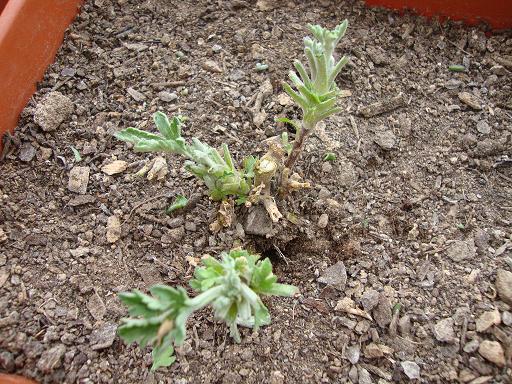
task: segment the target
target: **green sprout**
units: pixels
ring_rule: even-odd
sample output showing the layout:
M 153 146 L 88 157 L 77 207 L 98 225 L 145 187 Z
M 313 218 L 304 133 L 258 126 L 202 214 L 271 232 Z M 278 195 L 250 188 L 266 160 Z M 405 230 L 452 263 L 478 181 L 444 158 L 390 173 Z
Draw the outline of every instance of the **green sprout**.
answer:
M 265 71 L 267 70 L 269 66 L 267 64 L 261 63 L 257 62 L 259 63 L 256 63 L 255 67 L 256 71 L 261 72 Z
M 185 196 L 181 195 L 177 195 L 175 200 L 174 201 L 166 210 L 166 214 L 170 214 L 176 210 L 184 208 L 187 204 L 188 203 L 188 199 Z
M 304 114 L 303 118 L 304 128 L 313 129 L 316 123 L 341 110 L 336 107 L 336 97 L 339 92 L 335 82 L 337 76 L 348 61 L 348 57 L 344 56 L 336 64 L 333 54 L 334 48 L 344 35 L 349 22 L 345 20 L 332 31 L 325 29 L 318 25 L 309 25 L 310 30 L 313 34 L 314 40 L 309 37 L 304 38 L 305 47 L 304 51 L 309 63 L 310 75 L 306 70 L 303 64 L 297 59 L 294 63 L 297 73 L 291 71 L 288 76 L 299 92 L 294 91 L 288 83 L 283 84 L 285 90 L 301 108 Z
M 334 49 L 345 33 L 349 22 L 345 20 L 333 30 L 329 30 L 317 25 L 310 25 L 309 28 L 314 38 L 306 37 L 304 41 L 305 47 L 304 52 L 307 58 L 309 66 L 309 73 L 301 62 L 297 60 L 293 64 L 297 72 L 290 71 L 289 77 L 296 89 L 295 91 L 287 82 L 282 85 L 287 94 L 299 105 L 303 112 L 302 129 L 297 135 L 293 149 L 285 164 L 287 168 L 292 168 L 302 150 L 305 137 L 314 130 L 318 122 L 342 110 L 335 105 L 340 92 L 335 81 L 342 68 L 346 65 L 349 59 L 344 55 L 337 63 L 333 56 Z
M 461 65 L 451 65 L 448 67 L 449 71 L 456 72 L 464 72 L 466 70 L 465 66 Z
M 336 160 L 336 154 L 331 152 L 327 152 L 324 157 L 323 160 L 324 161 L 331 161 L 331 162 Z
M 205 183 L 209 190 L 211 198 L 217 201 L 222 200 L 230 195 L 239 196 L 246 196 L 250 191 L 254 174 L 253 170 L 257 159 L 249 155 L 243 162 L 243 167 L 241 171 L 237 170 L 227 146 L 223 144 L 221 148 L 221 152 L 193 137 L 189 145 L 181 135 L 181 127 L 185 118 L 177 115 L 170 120 L 163 112 L 156 112 L 153 117 L 160 134 L 156 134 L 133 128 L 127 128 L 116 133 L 115 137 L 123 141 L 133 143 L 135 152 L 161 152 L 176 153 L 188 159 L 185 163 L 186 169 Z
M 172 364 L 175 360 L 173 355 L 174 345 L 181 345 L 186 338 L 186 323 L 189 316 L 194 312 L 208 305 L 213 307 L 216 318 L 224 322 L 229 326 L 230 334 L 236 342 L 241 342 L 237 324 L 257 330 L 260 326 L 270 324 L 270 314 L 259 295 L 292 296 L 297 292 L 297 287 L 277 283 L 277 278 L 272 272 L 272 266 L 269 259 L 259 260 L 259 255 L 254 255 L 244 250 L 232 250 L 228 253 L 222 253 L 220 261 L 208 256 L 202 260 L 203 266 L 196 269 L 190 285 L 199 294 L 191 299 L 183 287 L 175 288 L 163 285 L 157 285 L 150 288 L 151 297 L 137 290 L 122 293 L 118 296 L 128 308 L 128 312 L 133 317 L 123 319 L 118 331 L 121 338 L 128 343 L 136 342 L 143 348 L 148 345 L 153 345 L 153 361 L 152 370 Z
M 82 159 L 80 152 L 73 146 L 70 146 L 71 149 L 73 153 L 74 157 L 74 161 L 77 163 L 81 161 Z
M 283 148 L 287 154 L 289 156 L 292 150 L 292 145 L 289 141 L 288 132 L 284 131 L 286 132 L 282 132 L 281 137 L 281 143 Z

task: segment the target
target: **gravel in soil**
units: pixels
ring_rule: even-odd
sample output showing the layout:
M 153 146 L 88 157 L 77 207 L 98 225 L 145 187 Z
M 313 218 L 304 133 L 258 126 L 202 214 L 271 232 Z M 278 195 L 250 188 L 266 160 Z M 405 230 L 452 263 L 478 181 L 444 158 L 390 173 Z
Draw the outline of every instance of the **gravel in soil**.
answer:
M 69 30 L 59 54 L 23 114 L 16 132 L 3 155 L 0 212 L 0 371 L 20 373 L 44 383 L 197 383 L 390 382 L 395 381 L 488 383 L 509 381 L 512 350 L 512 138 L 512 33 L 488 34 L 484 28 L 425 20 L 412 15 L 365 8 L 360 2 L 302 1 L 181 1 L 89 0 Z M 153 131 L 151 115 L 157 110 L 189 116 L 184 133 L 216 145 L 226 141 L 237 160 L 248 154 L 264 154 L 262 141 L 289 128 L 273 119 L 300 115 L 279 86 L 295 58 L 302 58 L 302 40 L 307 22 L 332 26 L 346 17 L 350 27 L 336 54 L 349 53 L 351 61 L 337 83 L 343 91 L 343 112 L 329 120 L 311 137 L 297 169 L 314 187 L 289 197 L 284 207 L 291 236 L 263 239 L 245 232 L 242 220 L 214 235 L 207 228 L 215 218 L 217 205 L 204 196 L 204 188 L 186 173 L 176 155 L 136 154 L 111 134 L 129 125 Z M 242 344 L 234 344 L 224 326 L 217 323 L 208 309 L 190 319 L 186 343 L 177 350 L 177 363 L 150 374 L 150 350 L 126 345 L 115 335 L 115 326 L 127 313 L 115 295 L 131 288 L 145 289 L 156 283 L 187 285 L 198 257 L 219 252 L 239 244 L 251 246 L 271 257 L 281 281 L 301 287 L 298 297 L 266 300 L 274 321 L 256 333 L 243 329 Z M 167 216 L 165 210 L 179 193 L 195 201 L 187 211 Z M 152 180 L 134 175 L 145 165 L 154 170 Z M 449 65 L 464 65 L 465 72 L 449 72 Z M 337 154 L 334 162 L 322 161 L 327 151 Z

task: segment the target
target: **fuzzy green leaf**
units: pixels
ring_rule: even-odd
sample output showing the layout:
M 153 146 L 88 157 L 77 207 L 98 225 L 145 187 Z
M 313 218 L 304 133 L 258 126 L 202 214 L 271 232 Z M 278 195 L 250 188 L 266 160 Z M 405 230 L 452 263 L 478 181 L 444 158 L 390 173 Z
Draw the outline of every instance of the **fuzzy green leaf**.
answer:
M 302 81 L 306 87 L 311 87 L 311 80 L 304 66 L 299 60 L 295 60 L 294 62 L 294 66 L 299 74 L 301 78 Z
M 167 141 L 163 138 L 155 134 L 144 131 L 134 128 L 127 128 L 114 134 L 114 136 L 120 140 L 127 142 L 133 143 L 135 152 L 139 152 L 170 152 L 171 147 Z
M 297 134 L 301 131 L 301 128 L 300 123 L 285 117 L 280 117 L 282 118 L 276 118 L 276 121 L 289 124 L 294 128 Z
M 167 116 L 164 113 L 160 112 L 156 112 L 153 117 L 155 124 L 160 132 L 164 138 L 169 139 L 177 138 L 171 134 L 171 125 L 169 121 Z
M 288 155 L 290 155 L 291 152 L 293 147 L 291 143 L 289 142 L 288 133 L 289 132 L 282 132 L 281 137 L 281 143 L 283 148 L 287 154 Z
M 303 110 L 307 110 L 308 106 L 307 100 L 292 89 L 290 85 L 286 83 L 282 84 L 284 90 Z
M 298 290 L 296 286 L 286 284 L 274 283 L 269 288 L 264 291 L 260 292 L 261 293 L 267 295 L 279 296 L 283 296 L 287 297 L 292 296 L 298 292 Z
M 182 116 L 175 116 L 170 121 L 164 113 L 158 111 L 154 116 L 155 123 L 161 135 L 151 133 L 134 128 L 128 128 L 114 134 L 118 139 L 128 142 L 133 143 L 135 151 L 142 152 L 156 152 L 160 151 L 180 154 L 186 158 L 185 168 L 203 181 L 209 189 L 212 200 L 221 200 L 230 195 L 240 197 L 247 196 L 252 187 L 250 180 L 255 176 L 251 173 L 237 170 L 227 146 L 223 144 L 222 149 L 223 157 L 218 150 L 202 142 L 196 138 L 192 138 L 192 142 L 189 146 L 181 135 L 181 125 L 184 120 Z
M 277 277 L 272 273 L 272 266 L 269 259 L 267 258 L 262 261 L 256 264 L 252 277 L 251 284 L 251 288 L 258 292 L 263 292 L 267 290 L 277 281 Z
M 272 266 L 270 261 L 267 257 L 265 260 L 257 263 L 254 269 L 250 286 L 255 292 L 268 295 L 291 296 L 298 290 L 295 287 L 276 283 L 277 277 L 272 272 Z
M 333 52 L 336 45 L 345 34 L 348 24 L 346 19 L 333 30 L 329 30 L 317 25 L 309 25 L 310 30 L 313 34 L 313 38 L 308 37 L 304 39 L 304 52 L 308 60 L 310 74 L 308 74 L 304 66 L 298 61 L 294 62 L 295 68 L 299 74 L 300 78 L 293 72 L 288 75 L 297 90 L 292 89 L 288 84 L 283 84 L 283 88 L 302 109 L 304 126 L 310 128 L 315 127 L 317 123 L 336 111 L 335 106 L 338 91 L 335 80 L 337 76 L 348 61 L 348 57 L 344 57 L 335 63 Z
M 183 208 L 187 205 L 188 201 L 188 200 L 185 196 L 181 195 L 177 195 L 174 201 L 166 210 L 166 214 L 170 214 L 175 211 Z
M 465 66 L 461 65 L 451 65 L 448 67 L 449 71 L 456 72 L 464 72 L 466 70 Z
M 118 329 L 119 336 L 127 343 L 137 342 L 142 348 L 151 343 L 156 339 L 162 320 L 155 318 L 143 318 L 139 319 L 123 319 L 123 324 Z
M 202 259 L 203 267 L 196 268 L 194 275 L 195 279 L 190 282 L 193 289 L 202 293 L 191 299 L 182 287 L 175 288 L 159 284 L 150 288 L 151 297 L 138 291 L 120 294 L 121 299 L 128 307 L 131 314 L 140 318 L 123 319 L 123 324 L 119 327 L 118 334 L 128 343 L 137 342 L 143 347 L 149 344 L 153 345 L 153 369 L 172 364 L 175 359 L 172 355 L 173 351 L 173 344 L 180 345 L 184 341 L 186 334 L 186 322 L 191 313 L 211 304 L 217 317 L 229 326 L 231 336 L 239 343 L 240 335 L 236 324 L 257 328 L 270 322 L 270 313 L 259 297 L 259 293 L 286 296 L 292 295 L 296 291 L 295 287 L 276 283 L 277 278 L 272 273 L 272 267 L 269 258 L 259 262 L 259 256 L 239 249 L 221 254 L 221 261 L 211 257 Z
M 155 285 L 150 288 L 150 293 L 154 296 L 156 301 L 158 301 L 161 307 L 170 313 L 171 317 L 175 317 L 181 310 L 187 306 L 188 296 L 185 290 L 181 287 L 175 288 L 164 285 Z
M 128 308 L 130 315 L 135 316 L 155 316 L 161 312 L 165 307 L 157 300 L 137 290 L 130 292 L 123 292 L 118 295 L 120 299 Z
M 171 365 L 175 362 L 176 358 L 173 354 L 174 354 L 174 349 L 172 343 L 168 342 L 169 343 L 163 343 L 153 348 L 152 355 L 153 365 L 152 363 L 151 371 L 154 371 L 161 367 L 166 367 Z
M 243 170 L 245 177 L 250 179 L 255 177 L 254 169 L 258 159 L 251 155 L 244 158 L 243 163 Z
M 70 146 L 71 149 L 73 153 L 75 162 L 76 163 L 80 162 L 82 159 L 80 152 L 73 146 Z
M 181 116 L 174 116 L 171 121 L 170 126 L 170 137 L 173 139 L 177 139 L 182 136 L 181 135 L 181 126 L 183 121 L 185 121 L 185 117 Z

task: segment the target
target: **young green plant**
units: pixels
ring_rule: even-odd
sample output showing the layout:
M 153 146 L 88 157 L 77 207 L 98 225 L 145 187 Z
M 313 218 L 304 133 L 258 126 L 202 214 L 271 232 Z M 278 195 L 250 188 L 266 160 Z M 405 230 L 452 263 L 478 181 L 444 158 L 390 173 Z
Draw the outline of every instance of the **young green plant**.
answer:
M 181 345 L 186 338 L 186 322 L 190 315 L 206 306 L 211 305 L 217 319 L 226 323 L 230 330 L 230 334 L 236 342 L 240 342 L 240 335 L 238 325 L 249 327 L 257 330 L 259 326 L 270 324 L 270 314 L 260 297 L 261 295 L 292 296 L 297 292 L 297 287 L 277 283 L 277 278 L 272 272 L 272 266 L 269 259 L 260 260 L 259 255 L 251 254 L 247 250 L 238 250 L 222 253 L 220 261 L 212 257 L 202 258 L 203 267 L 196 268 L 193 279 L 190 283 L 191 288 L 200 294 L 191 299 L 184 288 L 161 285 L 153 286 L 150 290 L 152 297 L 136 290 L 119 294 L 120 299 L 128 308 L 129 314 L 134 317 L 122 319 L 122 323 L 117 332 L 126 343 L 137 342 L 143 348 L 148 345 L 153 345 L 153 371 L 159 367 L 171 365 L 175 360 L 173 355 L 174 345 Z
M 153 117 L 160 134 L 156 134 L 134 128 L 128 128 L 116 133 L 115 137 L 126 142 L 132 143 L 136 152 L 159 152 L 176 153 L 186 158 L 185 168 L 205 183 L 213 200 L 220 201 L 230 195 L 241 197 L 247 196 L 252 188 L 253 171 L 256 160 L 252 155 L 244 159 L 242 169 L 238 170 L 235 166 L 227 145 L 223 144 L 220 151 L 193 137 L 189 145 L 180 133 L 184 118 L 180 116 L 175 116 L 170 120 L 163 112 L 156 112 Z
M 132 143 L 136 152 L 165 152 L 178 154 L 186 158 L 185 168 L 205 183 L 213 200 L 224 201 L 231 196 L 236 198 L 237 203 L 254 204 L 262 202 L 273 222 L 277 222 L 282 216 L 278 209 L 272 188 L 275 179 L 279 180 L 281 194 L 298 189 L 309 187 L 309 183 L 303 181 L 297 173 L 291 172 L 303 149 L 306 139 L 314 130 L 318 122 L 341 110 L 336 104 L 339 93 L 335 79 L 349 59 L 345 56 L 336 62 L 333 55 L 334 49 L 345 33 L 348 23 L 346 19 L 332 31 L 317 25 L 309 25 L 314 38 L 306 37 L 304 41 L 305 47 L 304 51 L 308 61 L 309 70 L 299 61 L 295 61 L 294 65 L 297 72 L 291 71 L 289 76 L 295 89 L 287 83 L 283 84 L 284 89 L 299 106 L 304 114 L 299 125 L 285 118 L 279 120 L 293 125 L 296 131 L 295 139 L 291 143 L 286 133 L 282 135 L 278 143 L 270 144 L 268 152 L 258 159 L 250 155 L 244 159 L 241 170 L 236 167 L 227 146 L 223 144 L 220 151 L 202 142 L 196 138 L 192 138 L 189 145 L 181 135 L 182 117 L 176 116 L 170 120 L 161 112 L 155 113 L 154 120 L 160 134 L 151 133 L 134 128 L 128 128 L 115 134 L 118 139 Z
M 296 137 L 291 151 L 285 162 L 285 167 L 291 170 L 295 164 L 303 149 L 306 138 L 313 132 L 318 122 L 340 111 L 336 104 L 339 91 L 335 81 L 338 75 L 349 59 L 345 56 L 336 62 L 333 55 L 334 49 L 345 33 L 349 22 L 345 20 L 334 29 L 329 30 L 317 25 L 310 25 L 309 28 L 314 38 L 306 37 L 304 41 L 304 52 L 308 61 L 309 73 L 301 62 L 296 59 L 294 66 L 297 72 L 290 71 L 289 78 L 296 89 L 295 90 L 287 83 L 283 84 L 284 89 L 288 94 L 302 110 L 303 116 L 301 125 L 296 131 Z

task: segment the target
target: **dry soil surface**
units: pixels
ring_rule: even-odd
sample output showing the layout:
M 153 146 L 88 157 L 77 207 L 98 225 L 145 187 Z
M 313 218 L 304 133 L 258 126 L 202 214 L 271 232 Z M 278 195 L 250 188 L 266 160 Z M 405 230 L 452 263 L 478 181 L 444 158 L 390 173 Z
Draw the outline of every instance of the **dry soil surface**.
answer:
M 489 34 L 484 27 L 470 27 L 367 8 L 353 1 L 195 1 L 89 0 L 69 30 L 57 58 L 22 115 L 16 135 L 8 140 L 0 169 L 0 371 L 20 373 L 44 383 L 381 383 L 414 381 L 428 383 L 510 383 L 512 346 L 512 109 L 512 32 Z M 168 174 L 159 181 L 133 175 L 156 154 L 137 154 L 111 134 L 130 125 L 154 131 L 150 115 L 157 110 L 189 116 L 184 132 L 217 146 L 226 141 L 237 160 L 248 154 L 264 154 L 263 140 L 291 128 L 274 122 L 275 117 L 299 118 L 299 111 L 283 93 L 281 85 L 295 58 L 303 59 L 302 40 L 309 22 L 333 27 L 346 17 L 351 25 L 335 55 L 348 54 L 352 60 L 338 80 L 343 112 L 327 120 L 311 138 L 297 170 L 314 186 L 279 203 L 287 217 L 279 231 L 287 234 L 266 239 L 249 234 L 241 214 L 234 226 L 215 234 L 208 230 L 218 206 L 204 195 L 205 188 L 186 172 L 178 156 L 166 155 Z M 126 345 L 116 336 L 116 324 L 127 314 L 116 293 L 135 288 L 144 290 L 157 282 L 187 286 L 198 258 L 207 253 L 214 255 L 241 243 L 271 257 L 280 280 L 300 287 L 300 296 L 266 300 L 274 321 L 256 333 L 244 328 L 242 344 L 233 344 L 224 325 L 216 323 L 210 310 L 202 310 L 189 321 L 186 343 L 177 350 L 177 363 L 150 374 L 150 350 Z M 194 208 L 170 217 L 164 211 L 178 193 L 195 198 Z M 273 89 L 255 110 L 255 98 L 263 85 Z M 323 162 L 325 152 L 336 153 L 336 161 Z M 465 72 L 451 72 L 449 65 L 465 65 Z M 80 152 L 82 161 L 76 162 L 71 146 Z M 269 65 L 267 71 L 257 71 L 257 62 Z

